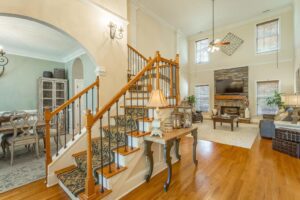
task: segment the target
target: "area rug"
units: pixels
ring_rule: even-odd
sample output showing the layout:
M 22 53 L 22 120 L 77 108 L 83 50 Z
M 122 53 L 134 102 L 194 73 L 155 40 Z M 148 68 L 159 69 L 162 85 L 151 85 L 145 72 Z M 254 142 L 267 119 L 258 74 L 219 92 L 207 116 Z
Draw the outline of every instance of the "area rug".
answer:
M 35 152 L 30 152 L 23 148 L 25 147 L 21 147 L 15 151 L 14 163 L 13 166 L 10 166 L 10 156 L 8 156 L 4 159 L 5 158 L 0 158 L 0 194 L 7 191 L 21 186 L 35 181 L 41 179 L 45 177 L 45 159 L 43 154 L 38 160 L 36 157 Z
M 26 150 L 24 146 L 17 146 L 14 155 L 14 162 L 12 166 L 10 164 L 10 153 L 5 157 L 7 158 L 2 158 L 2 148 L 0 151 L 0 193 L 2 193 L 15 188 L 28 184 L 46 177 L 45 176 L 45 155 L 43 151 L 40 154 L 39 158 L 36 157 L 35 151 L 30 151 Z M 53 156 L 56 151 L 56 146 L 54 140 L 51 140 L 51 150 Z M 67 135 L 67 141 L 71 140 L 71 135 Z M 42 148 L 43 146 L 41 143 L 40 145 Z
M 229 145 L 241 147 L 250 149 L 255 140 L 257 136 L 259 131 L 258 126 L 258 124 L 239 124 L 239 127 L 234 127 L 234 131 L 231 131 L 230 124 L 225 124 L 224 122 L 222 126 L 220 126 L 220 123 L 217 123 L 216 129 L 213 129 L 213 122 L 210 120 L 204 120 L 203 123 L 199 123 L 195 124 L 198 128 L 198 140 L 205 140 Z

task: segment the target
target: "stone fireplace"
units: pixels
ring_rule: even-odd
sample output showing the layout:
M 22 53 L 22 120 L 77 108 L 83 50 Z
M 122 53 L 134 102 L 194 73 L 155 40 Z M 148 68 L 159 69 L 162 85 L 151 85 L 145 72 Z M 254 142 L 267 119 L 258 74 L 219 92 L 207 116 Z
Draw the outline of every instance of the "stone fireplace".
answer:
M 234 68 L 218 70 L 214 71 L 214 76 L 215 82 L 219 80 L 226 80 L 228 79 L 236 81 L 241 81 L 244 83 L 243 88 L 243 93 L 233 94 L 220 94 L 216 93 L 216 88 L 215 91 L 214 107 L 218 109 L 219 109 L 221 114 L 237 115 L 241 117 L 242 119 L 244 116 L 245 108 L 244 99 L 249 97 L 248 96 L 248 71 L 249 71 L 248 67 L 237 67 L 239 68 Z
M 222 116 L 224 114 L 239 116 L 240 116 L 240 107 L 236 106 L 221 106 L 221 112 Z

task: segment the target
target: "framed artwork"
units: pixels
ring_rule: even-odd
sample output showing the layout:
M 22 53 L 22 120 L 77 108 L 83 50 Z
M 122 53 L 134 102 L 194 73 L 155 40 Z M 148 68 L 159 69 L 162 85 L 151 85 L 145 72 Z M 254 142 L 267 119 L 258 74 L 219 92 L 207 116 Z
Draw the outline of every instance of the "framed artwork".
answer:
M 222 42 L 231 42 L 229 43 L 231 44 L 227 45 L 221 47 L 221 51 L 227 55 L 230 56 L 242 45 L 244 41 L 240 38 L 234 34 L 230 32 L 223 38 Z

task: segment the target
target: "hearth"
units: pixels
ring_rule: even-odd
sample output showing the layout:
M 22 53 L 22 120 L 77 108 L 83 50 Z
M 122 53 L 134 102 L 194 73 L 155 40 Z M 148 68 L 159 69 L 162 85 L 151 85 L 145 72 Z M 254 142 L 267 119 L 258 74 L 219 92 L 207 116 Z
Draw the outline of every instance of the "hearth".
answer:
M 221 106 L 221 114 L 225 114 L 239 116 L 240 114 L 240 107 L 234 106 Z

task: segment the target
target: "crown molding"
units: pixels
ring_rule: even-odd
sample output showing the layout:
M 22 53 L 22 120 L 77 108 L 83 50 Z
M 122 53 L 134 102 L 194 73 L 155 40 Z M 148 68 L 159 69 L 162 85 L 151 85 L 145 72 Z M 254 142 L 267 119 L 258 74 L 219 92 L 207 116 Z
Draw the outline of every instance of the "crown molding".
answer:
M 135 7 L 136 10 L 140 10 L 144 13 L 148 15 L 156 20 L 161 23 L 161 24 L 166 26 L 174 31 L 178 31 L 178 30 L 175 26 L 168 22 L 160 16 L 147 7 L 143 4 L 136 0 L 130 0 L 130 4 Z
M 30 52 L 21 51 L 13 49 L 7 49 L 5 50 L 8 55 L 13 55 L 25 57 L 36 59 L 49 61 L 61 63 L 66 63 L 86 53 L 83 49 L 79 49 L 68 55 L 62 58 L 62 57 L 51 56 L 47 55 L 47 56 Z
M 108 13 L 116 17 L 120 20 L 125 24 L 128 25 L 129 23 L 129 21 L 125 18 L 117 13 L 111 10 L 106 7 L 105 7 L 98 3 L 93 0 L 80 0 L 83 2 L 93 6 L 102 10 L 103 11 Z
M 63 59 L 59 57 L 52 56 L 48 56 L 32 53 L 30 53 L 22 51 L 14 50 L 10 49 L 6 49 L 8 50 L 5 50 L 8 55 L 13 55 L 25 57 L 31 58 L 35 59 L 44 60 L 55 62 L 64 63 L 64 59 Z
M 83 49 L 79 49 L 75 51 L 62 59 L 64 63 L 66 63 L 77 58 L 78 57 L 86 53 Z
M 227 25 L 216 27 L 215 28 L 215 33 L 220 33 L 235 28 L 242 26 L 246 24 L 252 23 L 257 21 L 264 20 L 267 18 L 274 17 L 279 15 L 293 10 L 293 6 L 291 5 L 287 5 L 289 6 L 282 7 L 263 14 L 261 14 L 258 16 L 256 16 L 240 22 L 234 23 Z M 212 29 L 208 29 L 210 30 L 201 31 L 201 33 L 198 33 L 188 36 L 188 40 L 191 41 L 192 41 L 199 38 L 200 37 L 204 36 L 208 36 L 212 34 Z

